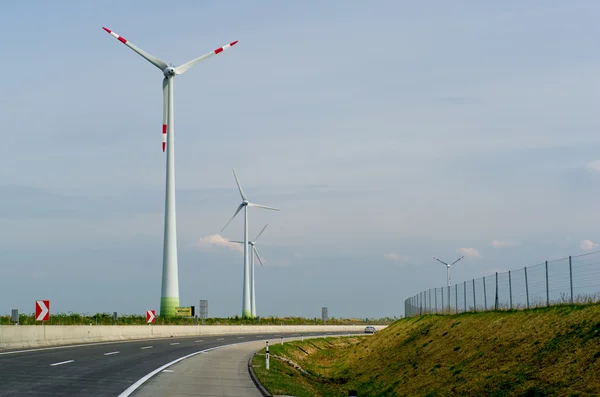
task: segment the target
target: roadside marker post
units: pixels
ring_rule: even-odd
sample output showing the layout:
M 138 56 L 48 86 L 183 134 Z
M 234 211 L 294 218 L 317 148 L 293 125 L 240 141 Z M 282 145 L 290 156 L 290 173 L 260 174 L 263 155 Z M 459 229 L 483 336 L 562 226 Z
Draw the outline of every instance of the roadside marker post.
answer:
M 266 369 L 269 370 L 269 343 L 270 342 L 266 341 Z
M 281 336 L 280 339 L 281 345 L 283 345 L 283 336 Z

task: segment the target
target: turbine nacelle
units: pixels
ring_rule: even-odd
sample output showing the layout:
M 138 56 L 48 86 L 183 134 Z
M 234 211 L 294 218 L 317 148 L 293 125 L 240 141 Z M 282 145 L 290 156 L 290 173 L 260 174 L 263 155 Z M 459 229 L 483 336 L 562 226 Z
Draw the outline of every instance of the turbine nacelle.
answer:
M 167 77 L 167 78 L 175 76 L 176 74 L 175 68 L 171 66 L 168 67 L 163 70 L 164 75 Z

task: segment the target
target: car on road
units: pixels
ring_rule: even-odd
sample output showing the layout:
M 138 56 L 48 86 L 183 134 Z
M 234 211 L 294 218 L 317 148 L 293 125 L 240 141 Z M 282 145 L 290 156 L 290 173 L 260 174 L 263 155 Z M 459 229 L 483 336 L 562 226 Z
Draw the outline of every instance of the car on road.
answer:
M 372 334 L 376 333 L 376 331 L 375 327 L 371 326 L 366 326 L 364 332 L 365 333 L 372 333 Z

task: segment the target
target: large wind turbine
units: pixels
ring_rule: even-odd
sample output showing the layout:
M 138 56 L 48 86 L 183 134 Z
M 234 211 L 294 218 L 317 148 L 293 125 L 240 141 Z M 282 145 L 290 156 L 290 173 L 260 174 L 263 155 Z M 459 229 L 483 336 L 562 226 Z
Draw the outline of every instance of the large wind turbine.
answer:
M 171 316 L 175 314 L 175 307 L 179 306 L 178 271 L 176 227 L 175 194 L 174 151 L 174 111 L 173 78 L 184 73 L 193 66 L 235 45 L 237 41 L 232 42 L 209 53 L 176 67 L 169 65 L 162 60 L 147 53 L 104 26 L 104 30 L 137 53 L 162 71 L 164 77 L 162 85 L 163 89 L 163 105 L 162 150 L 167 152 L 166 157 L 166 182 L 163 262 L 162 286 L 160 312 L 160 316 Z
M 222 233 L 228 225 L 232 221 L 242 208 L 244 209 L 244 239 L 243 243 L 244 247 L 244 272 L 243 291 L 242 314 L 242 318 L 248 318 L 252 316 L 252 312 L 250 302 L 250 288 L 248 258 L 248 207 L 254 207 L 278 211 L 279 209 L 253 203 L 250 203 L 245 195 L 234 170 L 233 173 L 243 202 L 238 206 L 234 214 L 221 231 Z
M 248 241 L 248 243 L 251 247 L 251 253 L 250 270 L 251 276 L 250 285 L 251 307 L 251 315 L 254 319 L 256 316 L 255 287 L 255 275 L 254 256 L 256 255 L 262 267 L 263 265 L 261 258 L 255 246 L 256 242 L 268 225 L 265 225 L 261 231 L 256 237 L 253 241 Z M 244 244 L 244 241 L 231 241 L 237 243 Z

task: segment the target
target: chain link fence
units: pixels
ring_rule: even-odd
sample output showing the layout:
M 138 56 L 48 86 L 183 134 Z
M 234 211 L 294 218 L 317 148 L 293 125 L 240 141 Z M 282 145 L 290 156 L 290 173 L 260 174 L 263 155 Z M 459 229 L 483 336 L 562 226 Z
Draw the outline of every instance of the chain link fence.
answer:
M 445 314 L 493 310 L 508 310 L 541 307 L 562 304 L 589 303 L 600 302 L 600 251 L 549 261 L 537 265 L 462 282 L 448 287 L 433 288 L 419 293 L 405 300 L 405 317 L 432 313 Z

